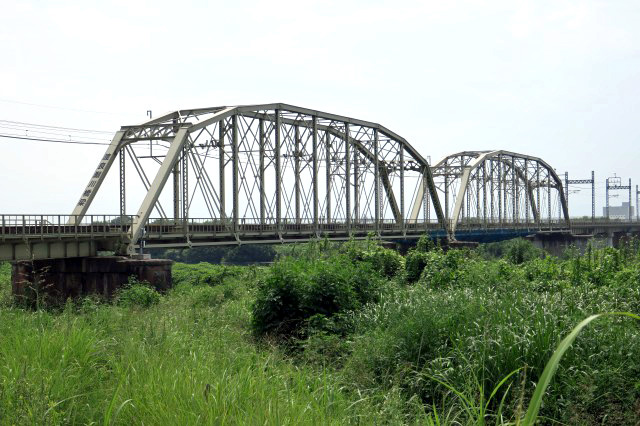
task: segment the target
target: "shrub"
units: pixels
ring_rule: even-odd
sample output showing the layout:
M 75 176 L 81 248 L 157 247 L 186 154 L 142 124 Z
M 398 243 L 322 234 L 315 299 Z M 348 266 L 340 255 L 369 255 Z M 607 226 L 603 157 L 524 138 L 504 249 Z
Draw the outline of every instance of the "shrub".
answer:
M 543 251 L 540 249 L 535 247 L 531 241 L 519 238 L 505 242 L 505 248 L 504 257 L 511 262 L 515 264 L 520 264 L 543 256 Z
M 422 272 L 429 261 L 431 257 L 430 253 L 422 251 L 416 250 L 411 250 L 406 257 L 406 279 L 408 283 L 413 283 L 418 281 Z
M 450 250 L 445 253 L 441 251 L 434 251 L 423 253 L 422 261 L 425 261 L 425 265 L 420 277 L 420 282 L 431 287 L 440 287 L 448 285 L 457 281 L 463 274 L 463 264 L 468 257 L 466 251 L 460 250 Z
M 160 300 L 160 295 L 156 290 L 152 288 L 148 282 L 144 281 L 138 281 L 137 277 L 132 276 L 129 279 L 127 284 L 117 291 L 115 301 L 117 305 L 128 307 L 140 307 L 147 308 L 157 304 Z
M 375 271 L 387 278 L 392 278 L 402 273 L 405 267 L 405 261 L 403 257 L 394 250 L 393 250 L 377 246 L 372 249 L 362 252 L 362 260 L 369 263 Z
M 415 250 L 415 251 L 422 252 L 427 252 L 436 249 L 436 245 L 432 239 L 427 235 L 422 235 L 419 239 L 416 245 Z
M 256 299 L 252 307 L 252 325 L 256 335 L 274 334 L 286 337 L 300 337 L 305 334 L 304 327 L 308 320 L 317 315 L 330 318 L 339 313 L 344 313 L 355 309 L 371 301 L 376 301 L 383 281 L 364 262 L 357 266 L 347 258 L 338 255 L 327 259 L 300 259 L 286 258 L 275 263 L 259 281 Z

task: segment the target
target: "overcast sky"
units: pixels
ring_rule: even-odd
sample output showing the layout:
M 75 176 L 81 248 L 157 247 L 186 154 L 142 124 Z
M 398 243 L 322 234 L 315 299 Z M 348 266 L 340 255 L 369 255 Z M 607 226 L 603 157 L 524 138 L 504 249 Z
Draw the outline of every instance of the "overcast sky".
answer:
M 405 137 L 419 152 L 435 161 L 446 154 L 464 150 L 506 149 L 542 157 L 562 174 L 568 170 L 571 178 L 586 178 L 596 170 L 598 213 L 604 202 L 604 179 L 615 173 L 640 185 L 638 162 L 640 80 L 640 1 L 337 1 L 243 2 L 86 1 L 4 1 L 0 18 L 0 120 L 6 120 L 114 132 L 122 125 L 144 122 L 147 109 L 156 114 L 181 108 L 258 103 L 282 102 L 377 122 Z M 0 213 L 70 213 L 104 151 L 104 146 L 62 145 L 0 138 Z M 590 213 L 590 189 L 571 195 L 573 215 Z M 118 212 L 118 205 L 95 198 L 100 212 Z M 91 136 L 109 140 L 108 133 Z

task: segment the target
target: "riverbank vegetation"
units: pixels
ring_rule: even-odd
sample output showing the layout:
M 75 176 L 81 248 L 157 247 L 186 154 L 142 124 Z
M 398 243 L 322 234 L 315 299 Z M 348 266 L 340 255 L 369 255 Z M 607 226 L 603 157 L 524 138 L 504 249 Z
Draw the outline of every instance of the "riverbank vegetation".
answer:
M 223 424 L 516 424 L 522 420 L 544 368 L 559 342 L 582 320 L 595 313 L 619 311 L 640 313 L 640 252 L 634 243 L 619 249 L 589 247 L 582 255 L 571 249 L 563 259 L 547 256 L 522 240 L 480 247 L 474 250 L 444 250 L 424 238 L 404 256 L 371 241 L 341 245 L 321 240 L 283 251 L 272 266 L 240 266 L 175 263 L 173 272 L 174 288 L 162 296 L 133 279 L 111 302 L 90 297 L 35 311 L 18 308 L 11 303 L 8 265 L 0 265 L 0 424 Z M 544 396 L 539 419 L 542 423 L 634 425 L 640 416 L 640 322 L 624 317 L 599 318 L 585 328 L 561 360 L 559 367 Z

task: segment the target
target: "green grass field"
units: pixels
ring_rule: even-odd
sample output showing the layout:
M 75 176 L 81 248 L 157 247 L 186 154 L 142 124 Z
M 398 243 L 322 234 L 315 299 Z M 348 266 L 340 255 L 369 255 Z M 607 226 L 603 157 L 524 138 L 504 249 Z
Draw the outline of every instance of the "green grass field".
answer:
M 636 248 L 590 250 L 583 257 L 571 252 L 566 259 L 545 257 L 525 243 L 519 241 L 472 251 L 442 251 L 424 243 L 403 258 L 370 242 L 337 247 L 321 242 L 301 247 L 292 258 L 286 258 L 269 267 L 250 267 L 175 264 L 173 290 L 159 297 L 136 282 L 109 303 L 92 297 L 33 312 L 13 306 L 10 294 L 10 267 L 0 265 L 0 424 L 428 424 L 518 424 L 524 416 L 539 377 L 558 343 L 583 319 L 594 313 L 617 311 L 640 313 L 640 254 Z M 557 372 L 545 394 L 539 418 L 542 424 L 635 425 L 640 417 L 640 321 L 619 317 L 599 318 L 584 329 L 562 359 Z

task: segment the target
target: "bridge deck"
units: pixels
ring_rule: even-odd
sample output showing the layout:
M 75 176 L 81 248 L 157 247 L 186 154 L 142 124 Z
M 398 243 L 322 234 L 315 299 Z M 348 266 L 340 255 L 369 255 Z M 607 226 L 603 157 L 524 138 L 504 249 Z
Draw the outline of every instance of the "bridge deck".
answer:
M 371 234 L 390 239 L 416 238 L 426 233 L 434 237 L 446 237 L 447 233 L 437 221 L 417 221 L 399 224 L 392 220 L 374 221 L 315 223 L 309 220 L 299 221 L 284 218 L 279 225 L 272 220 L 262 224 L 259 220 L 242 220 L 235 226 L 231 223 L 218 220 L 192 218 L 185 220 L 151 219 L 145 227 L 144 242 L 146 247 L 182 247 L 237 244 L 244 243 L 272 243 L 300 241 L 315 237 L 326 237 L 333 240 L 343 240 L 351 238 L 365 238 Z M 90 215 L 82 218 L 66 215 L 0 215 L 0 260 L 11 260 L 76 257 L 96 255 L 98 251 L 116 251 L 131 240 L 132 216 Z M 568 231 L 563 221 L 555 221 L 538 224 L 532 222 L 502 223 L 495 221 L 466 220 L 458 224 L 456 235 L 459 239 L 487 241 L 530 234 L 542 231 Z

